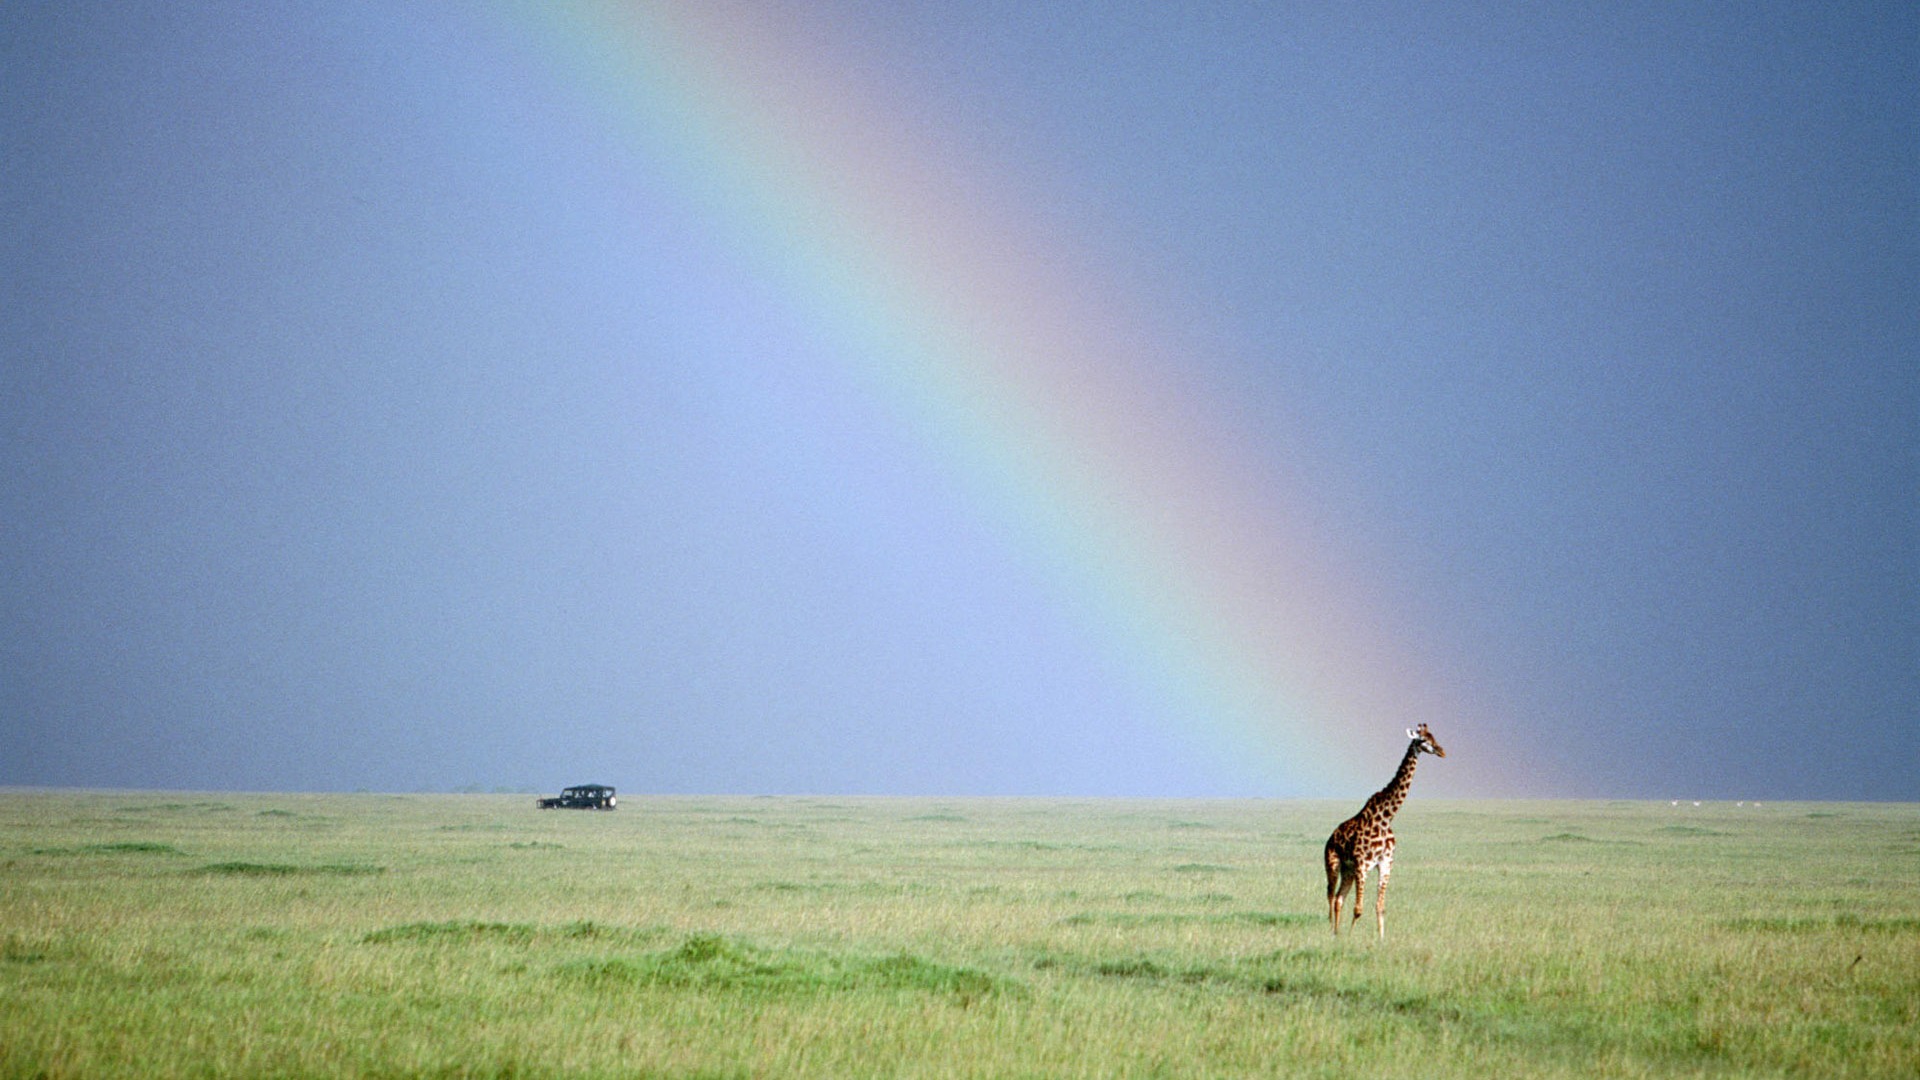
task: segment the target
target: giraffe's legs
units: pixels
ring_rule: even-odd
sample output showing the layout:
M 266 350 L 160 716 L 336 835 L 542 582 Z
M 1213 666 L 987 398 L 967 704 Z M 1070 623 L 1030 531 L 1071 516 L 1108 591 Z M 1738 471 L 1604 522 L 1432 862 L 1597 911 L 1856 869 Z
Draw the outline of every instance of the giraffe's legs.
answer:
M 1358 872 L 1352 866 L 1342 867 L 1340 881 L 1330 900 L 1330 915 L 1333 931 L 1337 937 L 1340 931 L 1343 904 L 1348 894 L 1355 891 L 1360 880 Z M 1356 897 L 1355 903 L 1357 911 L 1359 902 Z
M 1362 863 L 1354 876 L 1355 892 L 1352 921 L 1355 926 L 1363 911 L 1365 904 L 1365 884 L 1367 874 L 1370 868 Z
M 1392 857 L 1388 855 L 1380 865 L 1380 874 L 1376 898 L 1378 929 L 1378 937 L 1384 940 L 1384 928 L 1387 887 L 1390 875 Z
M 1325 865 L 1327 877 L 1327 896 L 1330 920 L 1332 924 L 1334 933 L 1338 934 L 1341 903 L 1347 884 L 1340 859 L 1330 845 L 1324 853 Z

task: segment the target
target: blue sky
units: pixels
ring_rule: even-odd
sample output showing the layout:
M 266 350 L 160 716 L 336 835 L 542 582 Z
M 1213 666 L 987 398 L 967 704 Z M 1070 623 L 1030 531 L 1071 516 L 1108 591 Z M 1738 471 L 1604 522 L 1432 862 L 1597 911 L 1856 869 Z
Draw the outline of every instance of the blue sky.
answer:
M 1251 761 L 1141 673 L 923 431 L 860 387 L 801 295 L 768 278 L 684 170 L 518 10 L 187 4 L 23 5 L 0 11 L 0 448 L 0 784 L 338 790 L 615 783 L 635 791 L 1210 795 L 1347 794 L 1345 787 Z M 1420 776 L 1430 794 L 1920 799 L 1920 16 L 1908 5 L 1556 8 L 1415 4 L 1334 10 L 1273 5 L 855 3 L 775 4 L 793 62 L 876 96 L 875 110 L 940 152 L 936 167 L 1013 203 L 1084 263 L 1069 274 L 1181 344 L 1160 374 L 1208 406 L 1191 420 L 1300 497 L 1335 577 L 1366 582 L 1374 617 L 1460 716 L 1321 717 L 1393 768 L 1393 732 L 1426 718 L 1451 753 Z

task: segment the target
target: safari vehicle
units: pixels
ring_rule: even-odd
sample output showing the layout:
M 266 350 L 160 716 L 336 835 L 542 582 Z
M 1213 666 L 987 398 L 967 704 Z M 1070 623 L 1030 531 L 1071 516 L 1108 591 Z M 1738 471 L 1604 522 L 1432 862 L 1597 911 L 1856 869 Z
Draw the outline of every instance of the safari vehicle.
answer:
M 554 798 L 541 798 L 536 802 L 539 809 L 565 808 L 576 809 L 611 810 L 616 809 L 616 793 L 612 786 L 593 784 L 565 788 L 559 796 Z

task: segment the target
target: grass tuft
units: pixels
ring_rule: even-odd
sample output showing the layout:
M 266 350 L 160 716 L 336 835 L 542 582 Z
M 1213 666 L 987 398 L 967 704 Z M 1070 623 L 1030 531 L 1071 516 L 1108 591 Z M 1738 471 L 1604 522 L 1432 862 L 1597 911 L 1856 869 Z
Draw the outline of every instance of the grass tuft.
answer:
M 123 854 L 149 854 L 180 855 L 185 854 L 172 844 L 149 841 L 123 841 L 117 842 L 91 844 L 74 847 L 57 847 L 35 848 L 30 853 L 37 855 Z
M 530 924 L 513 924 L 470 921 L 415 922 L 369 932 L 362 940 L 370 944 L 405 942 L 420 944 L 465 943 L 484 938 L 523 942 L 532 940 L 538 929 Z
M 0 944 L 0 962 L 25 965 L 40 963 L 51 959 L 53 951 L 42 942 L 30 941 L 22 936 L 9 933 Z
M 455 946 L 486 942 L 503 942 L 513 944 L 530 944 L 539 941 L 623 941 L 638 940 L 650 936 L 646 933 L 584 920 L 555 926 L 470 920 L 450 920 L 437 922 L 414 922 L 384 928 L 367 933 L 360 939 L 367 944 L 403 943 L 420 945 Z
M 940 964 L 909 954 L 902 953 L 866 963 L 856 974 L 884 988 L 938 994 L 951 994 L 966 1000 L 973 1000 L 1003 989 L 1002 980 L 977 969 Z
M 1098 962 L 1092 968 L 1096 974 L 1107 977 L 1160 979 L 1165 978 L 1168 973 L 1166 968 L 1151 959 L 1139 957 L 1128 957 Z
M 253 877 L 328 876 L 370 876 L 386 873 L 386 867 L 376 865 L 354 864 L 328 864 L 302 865 L 240 861 L 230 861 L 205 865 L 190 872 L 199 875 Z
M 1863 918 L 1850 914 L 1841 914 L 1830 917 L 1752 917 L 1723 920 L 1719 925 L 1726 929 L 1743 932 L 1783 933 L 1789 934 L 1840 931 L 1862 931 L 1872 933 L 1920 933 L 1920 918 Z
M 90 845 L 80 849 L 87 852 L 102 853 L 126 853 L 180 855 L 184 853 L 173 845 L 165 843 L 149 841 L 129 841 Z
M 913 992 L 952 996 L 965 1005 L 993 993 L 1015 989 L 1014 984 L 979 969 L 942 964 L 904 952 L 878 957 L 829 952 L 762 948 L 719 934 L 694 934 L 670 949 L 633 956 L 584 957 L 557 966 L 561 978 L 600 987 L 627 986 L 638 988 L 692 990 L 704 993 L 762 997 L 831 992 Z
M 1242 911 L 1225 913 L 1155 912 L 1082 912 L 1064 917 L 1058 921 L 1065 926 L 1094 926 L 1137 927 L 1191 925 L 1208 926 L 1243 925 L 1262 927 L 1311 924 L 1321 922 L 1326 916 L 1310 914 Z

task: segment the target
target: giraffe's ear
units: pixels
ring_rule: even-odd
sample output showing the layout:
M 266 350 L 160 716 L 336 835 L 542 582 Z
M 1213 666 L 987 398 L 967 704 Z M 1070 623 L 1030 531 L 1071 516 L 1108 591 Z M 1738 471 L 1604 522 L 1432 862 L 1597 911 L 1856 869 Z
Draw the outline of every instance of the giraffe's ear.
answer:
M 1417 739 L 1421 737 L 1413 728 L 1406 729 L 1406 733 L 1409 739 Z

